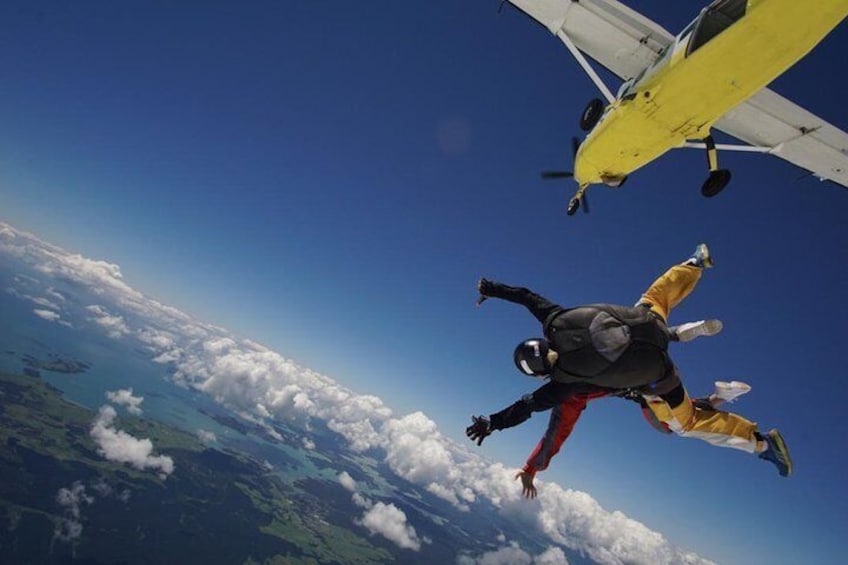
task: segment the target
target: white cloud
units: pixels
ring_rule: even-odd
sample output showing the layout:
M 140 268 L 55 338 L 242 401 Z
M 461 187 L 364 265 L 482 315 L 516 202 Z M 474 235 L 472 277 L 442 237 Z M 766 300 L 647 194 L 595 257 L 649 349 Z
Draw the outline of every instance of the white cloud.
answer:
M 139 470 L 151 469 L 158 470 L 160 478 L 165 478 L 173 472 L 174 466 L 172 457 L 161 455 L 155 456 L 151 455 L 153 448 L 152 442 L 148 439 L 139 439 L 122 430 L 118 430 L 113 426 L 116 415 L 115 409 L 108 405 L 104 405 L 100 409 L 97 417 L 91 427 L 90 434 L 99 447 L 98 452 L 108 460 L 129 464 Z
M 372 533 L 381 535 L 402 548 L 419 551 L 422 543 L 413 527 L 407 524 L 407 518 L 404 512 L 392 504 L 378 502 L 362 515 L 360 523 Z
M 228 337 L 218 337 L 205 342 L 203 345 L 206 351 L 213 354 L 222 354 L 230 350 L 236 346 L 236 342 L 232 339 Z
M 204 443 L 213 443 L 217 441 L 217 437 L 213 432 L 201 429 L 196 431 L 198 438 Z
M 567 565 L 568 561 L 565 554 L 561 548 L 553 546 L 551 546 L 542 553 L 534 557 L 534 564 L 543 565 Z
M 162 353 L 153 358 L 152 360 L 157 363 L 166 364 L 173 363 L 181 359 L 181 351 L 178 349 L 173 349 L 173 350 Z
M 34 309 L 33 312 L 34 314 L 43 319 L 50 321 L 56 321 L 60 320 L 61 316 L 57 313 L 53 311 L 49 310 L 39 309 Z
M 305 449 L 310 450 L 310 451 L 315 449 L 316 445 L 314 441 L 307 437 L 302 437 L 301 440 L 302 444 Z
M 32 302 L 40 306 L 51 309 L 56 310 L 60 309 L 60 306 L 53 302 L 43 297 L 31 297 Z
M 345 471 L 341 471 L 337 477 L 341 485 L 347 490 L 353 493 L 351 499 L 354 504 L 364 509 L 362 516 L 355 522 L 369 530 L 372 535 L 381 535 L 402 548 L 419 552 L 422 542 L 429 543 L 431 541 L 420 539 L 412 525 L 407 524 L 407 518 L 404 512 L 391 503 L 387 504 L 382 502 L 375 503 L 356 491 L 356 481 Z
M 60 302 L 65 302 L 66 300 L 65 296 L 51 287 L 48 287 L 45 291 L 46 294 L 54 300 Z
M 475 557 L 464 554 L 457 559 L 457 565 L 568 565 L 568 560 L 560 547 L 551 546 L 540 554 L 535 556 L 522 549 L 517 542 L 511 542 L 510 544 Z
M 107 330 L 107 334 L 113 338 L 118 338 L 130 333 L 130 330 L 123 318 L 119 315 L 112 315 L 103 306 L 97 305 L 90 305 L 85 308 L 95 316 L 90 319 Z
M 106 481 L 104 477 L 98 477 L 98 479 L 90 483 L 90 487 L 102 497 L 109 497 L 116 498 L 121 501 L 126 503 L 130 497 L 130 491 L 126 489 L 122 490 L 117 490 L 109 484 Z
M 131 388 L 114 391 L 107 391 L 106 394 L 107 399 L 111 402 L 120 405 L 125 406 L 128 412 L 135 415 L 140 415 L 142 412 L 140 406 L 144 399 L 143 397 L 139 397 L 133 396 L 133 389 Z
M 81 481 L 75 481 L 70 488 L 60 488 L 56 495 L 56 503 L 63 509 L 63 514 L 54 531 L 54 538 L 66 542 L 74 541 L 81 536 L 83 529 L 82 507 L 94 504 L 95 498 L 87 492 L 86 487 Z M 109 485 L 103 477 L 99 477 L 88 484 L 101 498 L 114 498 L 126 503 L 130 497 L 130 491 L 126 489 L 119 491 Z
M 356 482 L 346 471 L 342 471 L 338 476 L 339 481 L 345 489 L 351 492 L 355 492 L 356 488 Z
M 98 305 L 86 311 L 109 336 L 136 338 L 149 348 L 154 360 L 174 366 L 174 382 L 206 393 L 237 412 L 248 414 L 272 433 L 270 420 L 292 421 L 308 427 L 314 418 L 342 436 L 352 451 L 369 451 L 386 463 L 393 472 L 466 511 L 473 512 L 477 501 L 483 499 L 547 535 L 555 543 L 583 553 L 599 563 L 710 563 L 673 546 L 665 537 L 619 512 L 603 509 L 589 494 L 563 489 L 555 484 L 537 480 L 540 496 L 533 504 L 523 499 L 513 477 L 515 470 L 487 459 L 443 436 L 434 422 L 420 412 L 396 418 L 377 396 L 357 394 L 328 377 L 304 367 L 256 343 L 239 339 L 220 328 L 199 322 L 179 310 L 154 301 L 127 285 L 118 266 L 72 254 L 0 222 L 0 252 L 26 263 L 43 275 L 44 281 L 24 281 L 20 284 L 52 286 L 55 278 L 70 281 L 98 294 Z M 105 442 L 108 437 L 115 446 L 134 446 L 136 464 L 145 465 L 153 446 L 114 429 L 110 423 L 94 426 Z M 373 513 L 373 521 L 392 511 L 384 503 L 380 510 L 356 492 L 353 497 Z M 407 533 L 407 544 L 415 539 Z
M 353 503 L 360 507 L 368 509 L 372 507 L 373 503 L 368 499 L 359 493 L 357 492 L 353 494 L 351 499 Z
M 594 560 L 603 563 L 634 562 L 667 563 L 674 562 L 676 550 L 659 534 L 620 512 L 609 512 L 602 508 L 599 503 L 586 493 L 563 489 L 558 484 L 545 484 L 538 499 L 541 507 L 537 515 L 539 526 L 553 539 L 568 546 L 570 541 L 577 538 Z
M 532 564 L 533 560 L 532 556 L 516 544 L 502 547 L 494 551 L 488 552 L 468 562 L 479 565 L 528 565 Z
M 137 332 L 136 337 L 144 343 L 149 345 L 155 350 L 165 351 L 171 348 L 175 345 L 175 339 L 173 334 L 151 328 L 143 328 Z
M 64 515 L 57 525 L 54 534 L 55 538 L 59 539 L 66 542 L 73 541 L 81 536 L 83 528 L 81 520 L 81 507 L 84 505 L 89 505 L 94 502 L 94 498 L 87 494 L 85 490 L 85 486 L 80 482 L 76 480 L 70 488 L 60 488 L 56 496 L 56 503 L 63 508 Z
M 37 305 L 47 309 L 56 310 L 60 310 L 61 308 L 57 303 L 41 296 L 34 296 L 14 287 L 6 287 L 5 292 L 17 298 L 30 301 Z M 16 276 L 15 279 L 18 284 L 25 288 L 29 288 L 40 283 L 36 279 L 32 279 L 29 277 L 23 278 Z M 50 293 L 49 289 L 44 292 Z

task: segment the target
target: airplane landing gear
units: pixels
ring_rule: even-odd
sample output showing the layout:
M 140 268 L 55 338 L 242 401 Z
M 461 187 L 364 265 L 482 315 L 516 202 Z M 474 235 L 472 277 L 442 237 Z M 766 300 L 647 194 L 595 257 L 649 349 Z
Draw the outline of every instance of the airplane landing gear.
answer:
M 715 143 L 711 135 L 704 140 L 706 147 L 708 165 L 711 173 L 702 186 L 701 191 L 702 195 L 706 197 L 713 197 L 723 190 L 729 182 L 731 178 L 730 170 L 718 168 L 718 158 Z
M 702 195 L 706 197 L 713 197 L 723 190 L 729 182 L 731 178 L 731 174 L 729 170 L 725 169 L 716 169 L 718 170 L 711 171 L 709 176 L 702 186 L 701 191 Z
M 588 103 L 581 116 L 580 121 L 580 128 L 586 132 L 591 131 L 601 118 L 604 108 L 604 103 L 601 99 L 595 98 Z
M 578 188 L 576 193 L 569 202 L 567 211 L 567 215 L 573 216 L 580 207 L 582 201 L 584 212 L 588 213 L 589 209 L 587 200 L 585 200 L 585 191 L 588 185 L 583 185 Z

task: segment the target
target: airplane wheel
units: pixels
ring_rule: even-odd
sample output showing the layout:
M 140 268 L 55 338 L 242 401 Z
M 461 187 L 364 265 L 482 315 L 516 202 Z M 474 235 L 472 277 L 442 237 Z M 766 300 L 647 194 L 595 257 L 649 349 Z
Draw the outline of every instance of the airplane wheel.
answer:
M 580 119 L 580 127 L 582 130 L 587 132 L 593 129 L 600 119 L 603 113 L 604 107 L 604 103 L 601 99 L 595 98 L 588 103 Z
M 702 195 L 706 197 L 713 197 L 723 190 L 729 182 L 731 178 L 730 170 L 722 169 L 711 172 L 709 177 L 702 186 L 701 191 Z
M 577 198 L 572 198 L 569 203 L 567 211 L 567 215 L 571 216 L 574 215 L 580 206 L 580 200 Z

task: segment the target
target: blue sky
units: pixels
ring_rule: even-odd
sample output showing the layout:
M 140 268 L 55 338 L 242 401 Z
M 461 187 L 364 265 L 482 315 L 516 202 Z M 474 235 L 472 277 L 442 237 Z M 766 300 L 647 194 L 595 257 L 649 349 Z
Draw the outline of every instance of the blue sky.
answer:
M 673 321 L 717 317 L 726 322 L 723 334 L 672 350 L 691 393 L 708 392 L 716 379 L 745 379 L 754 389 L 733 408 L 762 425 L 780 427 L 792 450 L 798 473 L 787 481 L 757 458 L 693 440 L 659 436 L 643 423 L 635 406 L 614 399 L 592 403 L 565 448 L 540 478 L 592 493 L 607 509 L 619 509 L 687 548 L 722 562 L 837 562 L 848 521 L 832 501 L 844 499 L 843 354 L 848 191 L 807 178 L 786 162 L 760 155 L 720 155 L 735 176 L 726 191 L 711 201 L 700 197 L 705 157 L 698 151 L 675 152 L 635 174 L 621 190 L 592 189 L 592 215 L 564 216 L 573 185 L 538 181 L 539 170 L 570 166 L 569 146 L 583 105 L 597 92 L 559 41 L 508 5 L 497 15 L 497 1 L 401 3 L 380 0 L 366 4 L 334 1 L 225 3 L 3 3 L 0 14 L 0 194 L 2 219 L 73 251 L 119 264 L 127 281 L 147 294 L 262 343 L 363 393 L 376 394 L 399 413 L 423 410 L 445 434 L 461 440 L 470 414 L 496 412 L 535 386 L 512 369 L 512 347 L 539 329 L 528 313 L 495 301 L 475 310 L 475 281 L 481 276 L 530 287 L 565 305 L 601 301 L 629 303 L 667 266 L 685 258 L 699 241 L 708 241 L 718 264 L 673 316 Z M 771 87 L 843 129 L 848 128 L 840 57 L 848 48 L 848 29 L 843 23 L 816 50 Z M 548 421 L 541 414 L 522 426 L 490 437 L 479 452 L 520 467 Z M 689 22 L 702 2 L 633 1 L 629 4 L 674 32 Z

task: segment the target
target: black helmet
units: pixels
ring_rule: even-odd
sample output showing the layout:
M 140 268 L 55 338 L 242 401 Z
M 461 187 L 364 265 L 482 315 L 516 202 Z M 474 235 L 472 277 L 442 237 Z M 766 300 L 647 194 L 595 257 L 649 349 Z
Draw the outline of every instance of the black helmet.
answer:
M 544 338 L 531 338 L 520 343 L 516 348 L 514 352 L 514 362 L 519 371 L 529 376 L 544 377 L 549 375 L 551 371 L 551 366 L 547 357 L 549 349 L 549 344 Z

